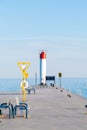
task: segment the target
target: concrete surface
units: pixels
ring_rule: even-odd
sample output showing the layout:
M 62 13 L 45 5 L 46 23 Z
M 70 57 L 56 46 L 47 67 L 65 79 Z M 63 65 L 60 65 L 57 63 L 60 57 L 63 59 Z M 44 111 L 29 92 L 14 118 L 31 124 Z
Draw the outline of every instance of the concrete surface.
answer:
M 30 95 L 27 95 L 27 102 L 29 105 L 30 106 L 28 119 L 23 118 L 25 117 L 21 117 L 20 118 L 20 113 L 18 113 L 19 116 L 13 119 L 8 119 L 8 117 L 7 116 L 2 118 L 0 116 L 0 130 L 87 130 L 87 109 L 84 107 L 87 103 L 87 99 L 85 99 L 76 95 L 72 94 L 71 93 L 64 90 L 61 93 L 60 89 L 56 89 L 55 87 L 53 88 L 37 88 L 36 90 L 36 94 L 31 93 Z M 18 96 L 21 102 L 22 96 L 22 95 L 17 93 L 11 94 L 12 93 L 6 94 L 0 94 L 0 103 L 4 102 L 8 102 L 10 100 L 14 105 L 15 103 L 14 97 Z M 8 114 L 8 110 L 4 110 L 6 114 Z

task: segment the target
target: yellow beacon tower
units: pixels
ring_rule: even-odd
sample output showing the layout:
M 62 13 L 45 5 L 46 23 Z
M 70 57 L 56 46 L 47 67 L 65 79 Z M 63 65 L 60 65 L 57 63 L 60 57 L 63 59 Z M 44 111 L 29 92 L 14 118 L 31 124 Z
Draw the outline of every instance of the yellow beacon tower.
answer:
M 22 73 L 22 80 L 20 85 L 22 90 L 22 101 L 25 102 L 26 100 L 26 88 L 28 88 L 28 83 L 27 79 L 29 75 L 28 76 L 28 72 L 27 72 L 30 65 L 30 62 L 19 62 L 17 63 Z

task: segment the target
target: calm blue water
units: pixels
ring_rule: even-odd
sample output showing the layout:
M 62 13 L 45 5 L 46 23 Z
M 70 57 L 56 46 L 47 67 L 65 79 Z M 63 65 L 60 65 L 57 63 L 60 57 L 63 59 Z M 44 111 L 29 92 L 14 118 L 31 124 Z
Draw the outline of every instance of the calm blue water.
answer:
M 87 98 L 87 78 L 64 78 L 62 79 L 61 80 L 61 84 L 62 88 L 64 88 L 69 91 L 73 93 L 81 96 L 85 98 Z M 60 81 L 58 80 L 56 81 L 59 86 L 60 86 Z
M 21 91 L 20 84 L 22 80 L 20 79 L 0 79 L 0 92 L 17 92 Z M 28 79 L 29 85 L 30 86 L 31 85 L 35 85 L 34 81 L 35 83 L 34 79 Z
M 69 91 L 70 91 L 75 94 L 79 95 L 85 98 L 87 98 L 87 78 L 62 78 L 61 80 L 61 84 L 62 88 L 64 88 Z M 0 79 L 0 92 L 10 92 L 8 91 L 13 92 L 17 92 L 21 91 L 20 85 L 21 79 Z M 35 85 L 35 79 L 30 79 L 32 78 L 28 79 L 29 85 L 29 86 L 34 85 Z M 56 85 L 60 86 L 60 81 L 57 77 L 56 80 Z M 39 84 L 39 80 L 38 79 L 37 84 Z M 49 82 L 48 83 L 49 85 Z

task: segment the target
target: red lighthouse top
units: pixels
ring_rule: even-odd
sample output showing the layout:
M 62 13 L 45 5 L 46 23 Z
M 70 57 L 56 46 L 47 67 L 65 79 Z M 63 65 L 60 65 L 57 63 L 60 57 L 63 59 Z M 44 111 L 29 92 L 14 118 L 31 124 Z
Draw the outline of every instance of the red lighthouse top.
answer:
M 46 54 L 43 50 L 40 54 L 40 59 L 46 59 Z

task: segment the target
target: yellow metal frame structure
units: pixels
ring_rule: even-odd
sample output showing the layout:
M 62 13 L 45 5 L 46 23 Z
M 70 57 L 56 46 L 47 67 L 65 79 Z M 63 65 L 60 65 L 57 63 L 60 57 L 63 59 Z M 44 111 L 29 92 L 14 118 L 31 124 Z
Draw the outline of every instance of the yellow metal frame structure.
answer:
M 26 80 L 28 77 L 28 72 L 27 72 L 30 65 L 30 62 L 18 62 L 18 65 L 22 73 L 23 79 L 24 80 Z M 26 65 L 25 69 L 22 68 L 22 65 Z
M 28 72 L 29 65 L 30 67 L 30 62 L 18 62 L 18 64 L 17 62 L 18 66 L 20 69 L 22 73 L 22 80 L 27 80 L 28 76 L 29 76 L 27 70 Z M 22 101 L 25 102 L 26 100 L 26 90 L 24 85 L 23 83 L 21 87 L 22 89 Z M 22 68 L 22 66 L 23 65 L 26 67 Z

